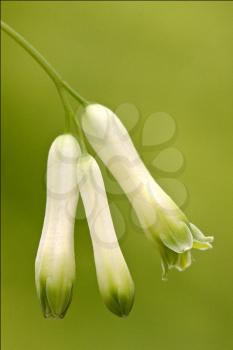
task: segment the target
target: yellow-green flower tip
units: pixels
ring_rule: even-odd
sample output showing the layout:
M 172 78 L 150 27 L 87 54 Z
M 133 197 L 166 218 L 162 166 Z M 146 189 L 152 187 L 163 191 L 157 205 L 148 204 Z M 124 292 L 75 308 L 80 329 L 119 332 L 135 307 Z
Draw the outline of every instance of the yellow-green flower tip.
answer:
M 104 302 L 106 306 L 111 312 L 120 317 L 127 317 L 132 309 L 134 302 L 134 290 L 135 292 L 134 284 L 131 277 L 127 271 L 124 272 L 119 277 L 117 282 L 113 279 L 106 284 L 104 289 L 100 284 L 100 289 L 102 296 Z
M 204 235 L 194 224 L 190 223 L 189 225 L 193 236 L 193 248 L 200 250 L 207 250 L 212 248 L 212 247 L 211 243 L 214 241 L 214 237 L 212 236 L 204 236 Z
M 41 282 L 39 289 L 39 296 L 41 303 L 42 311 L 45 318 L 61 319 L 64 317 L 69 306 L 72 298 L 72 289 L 73 283 L 65 278 L 60 280 L 55 280 L 50 276 L 45 282 Z
M 178 252 L 171 249 L 161 241 L 158 243 L 159 249 L 161 255 L 162 263 L 162 268 L 163 272 L 162 277 L 163 280 L 167 280 L 168 271 L 173 268 L 175 268 L 180 271 L 184 271 L 186 269 L 190 266 L 192 262 L 192 258 L 191 251 L 192 249 L 205 250 L 211 249 L 212 247 L 211 243 L 213 242 L 214 238 L 211 236 L 204 236 L 202 232 L 194 225 L 190 223 L 191 224 L 184 224 L 190 232 L 192 239 L 192 244 L 189 248 L 182 252 Z M 179 231 L 173 234 L 179 235 Z

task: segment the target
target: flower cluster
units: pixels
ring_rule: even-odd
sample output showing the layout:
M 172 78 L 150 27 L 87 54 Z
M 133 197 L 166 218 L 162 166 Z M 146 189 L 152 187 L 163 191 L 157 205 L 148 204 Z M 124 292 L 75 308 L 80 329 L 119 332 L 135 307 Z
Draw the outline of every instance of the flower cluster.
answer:
M 45 317 L 60 318 L 64 317 L 71 300 L 73 283 L 75 278 L 74 235 L 75 216 L 78 200 L 79 192 L 82 199 L 88 223 L 93 249 L 98 285 L 104 302 L 108 309 L 120 317 L 127 316 L 131 310 L 134 299 L 134 284 L 117 239 L 109 207 L 103 179 L 98 165 L 95 159 L 88 154 L 83 154 L 75 137 L 69 134 L 56 137 L 49 151 L 47 170 L 47 200 L 43 230 L 36 259 L 35 269 L 37 290 Z M 106 107 L 96 104 L 88 104 L 82 112 L 82 127 L 89 142 L 100 158 L 115 178 L 127 196 L 147 237 L 155 244 L 161 256 L 163 279 L 167 278 L 168 269 L 175 268 L 181 271 L 190 266 L 192 260 L 191 253 L 192 249 L 206 250 L 210 248 L 214 237 L 206 237 L 196 226 L 189 222 L 185 215 L 180 209 L 155 181 L 143 163 L 136 150 L 126 129 L 116 115 Z

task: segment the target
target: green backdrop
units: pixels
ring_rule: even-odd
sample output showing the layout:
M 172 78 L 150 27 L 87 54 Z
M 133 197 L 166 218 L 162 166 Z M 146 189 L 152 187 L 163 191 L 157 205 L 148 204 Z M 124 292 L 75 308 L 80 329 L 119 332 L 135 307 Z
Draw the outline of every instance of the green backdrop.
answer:
M 77 220 L 75 234 L 77 277 L 72 303 L 66 317 L 61 321 L 45 320 L 42 316 L 34 285 L 34 262 L 42 226 L 45 202 L 45 177 L 47 153 L 52 140 L 64 130 L 64 120 L 62 107 L 53 84 L 39 66 L 10 38 L 2 34 L 1 96 L 2 130 L 2 235 L 2 342 L 4 350 L 46 349 L 127 350 L 157 349 L 162 350 L 229 350 L 233 348 L 233 253 L 232 187 L 233 105 L 232 101 L 233 49 L 233 2 L 122 2 L 36 1 L 2 1 L 2 18 L 34 44 L 72 85 L 90 100 L 97 101 L 113 109 L 133 106 L 139 111 L 139 120 L 132 130 L 131 135 L 139 152 L 155 177 L 174 179 L 186 189 L 183 209 L 190 219 L 207 234 L 215 236 L 214 249 L 205 253 L 195 252 L 195 261 L 189 269 L 182 273 L 171 271 L 168 282 L 162 282 L 159 255 L 130 217 L 131 208 L 124 195 L 109 193 L 109 200 L 113 201 L 122 215 L 113 210 L 113 218 L 118 233 L 123 229 L 121 247 L 136 283 L 136 296 L 134 308 L 128 318 L 120 319 L 113 315 L 104 307 L 97 288 L 90 238 L 85 220 Z M 143 139 L 143 129 L 149 115 L 160 112 L 168 113 L 176 123 L 176 133 L 162 144 L 146 145 Z M 167 147 L 176 147 L 186 160 L 174 173 L 151 166 L 152 159 Z M 173 183 L 168 193 L 175 198 L 181 191 Z M 131 122 L 123 112 L 124 123 Z M 81 201 L 77 212 L 82 214 Z M 104 177 L 112 180 L 106 172 Z

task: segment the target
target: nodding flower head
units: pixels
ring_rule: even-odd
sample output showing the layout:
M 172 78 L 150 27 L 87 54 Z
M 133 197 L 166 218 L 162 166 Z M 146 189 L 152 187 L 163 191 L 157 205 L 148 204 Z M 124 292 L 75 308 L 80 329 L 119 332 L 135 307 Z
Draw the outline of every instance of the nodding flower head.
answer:
M 49 151 L 47 166 L 47 195 L 45 216 L 43 228 L 35 264 L 35 276 L 37 292 L 41 303 L 43 313 L 46 318 L 63 318 L 69 306 L 72 296 L 72 291 L 75 274 L 74 241 L 73 235 L 74 227 L 75 214 L 78 198 L 78 192 L 76 172 L 77 159 L 80 154 L 80 149 L 78 144 L 74 137 L 70 135 L 61 135 L 55 139 Z
M 142 161 L 137 152 L 126 129 L 116 115 L 110 110 L 102 105 L 94 104 L 90 104 L 84 110 L 82 116 L 82 124 L 86 135 L 91 145 L 116 179 L 128 197 L 147 236 L 151 240 L 156 244 L 161 255 L 163 271 L 163 278 L 166 278 L 168 270 L 174 267 L 181 271 L 188 267 L 191 263 L 191 252 L 192 248 L 203 250 L 211 248 L 211 243 L 214 237 L 205 237 L 198 228 L 188 221 L 184 214 L 173 201 L 154 180 Z
M 77 169 L 78 179 L 80 192 L 83 202 L 86 214 L 92 242 L 97 278 L 100 292 L 104 302 L 108 309 L 118 316 L 123 317 L 128 315 L 132 307 L 134 299 L 134 284 L 118 243 L 113 224 L 101 172 L 94 158 L 90 156 L 84 156 L 79 159 Z
M 166 193 L 162 190 L 148 172 L 140 186 L 135 193 L 130 194 L 131 201 L 140 222 L 145 231 L 147 237 L 155 243 L 161 255 L 163 272 L 163 279 L 167 278 L 168 269 L 175 268 L 182 271 L 189 267 L 192 261 L 191 256 L 191 250 L 193 249 L 206 250 L 211 248 L 211 242 L 213 241 L 213 237 L 205 237 L 202 233 L 196 226 L 189 222 L 184 214 Z

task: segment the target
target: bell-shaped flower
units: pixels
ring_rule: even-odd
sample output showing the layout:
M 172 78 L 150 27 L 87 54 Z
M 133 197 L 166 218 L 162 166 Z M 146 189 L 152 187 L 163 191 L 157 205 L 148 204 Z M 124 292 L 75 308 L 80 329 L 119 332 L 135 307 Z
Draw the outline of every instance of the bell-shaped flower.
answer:
M 118 243 L 109 207 L 103 179 L 98 165 L 94 158 L 89 155 L 84 155 L 78 159 L 77 173 L 79 188 L 87 218 L 93 248 L 96 271 L 99 289 L 105 304 L 110 311 L 119 316 L 123 317 L 128 315 L 132 307 L 134 299 L 134 284 Z
M 41 302 L 43 313 L 46 318 L 63 318 L 69 306 L 72 296 L 72 290 L 75 274 L 74 239 L 73 235 L 74 231 L 75 214 L 79 195 L 76 174 L 77 160 L 80 155 L 80 148 L 75 138 L 69 134 L 65 134 L 57 137 L 52 144 L 49 152 L 47 166 L 47 194 L 45 215 L 43 228 L 35 263 L 35 276 L 37 292 L 39 298 Z
M 174 202 L 155 181 L 143 163 L 136 150 L 126 129 L 116 115 L 110 110 L 102 105 L 94 104 L 90 104 L 84 110 L 82 114 L 82 123 L 83 129 L 91 145 L 116 179 L 128 197 L 147 236 L 150 239 L 155 243 L 159 250 L 162 258 L 163 278 L 165 279 L 169 269 L 174 267 L 179 270 L 183 270 L 191 264 L 191 249 L 194 248 L 204 250 L 211 248 L 211 243 L 214 237 L 206 237 L 192 224 L 188 220 L 184 214 Z

